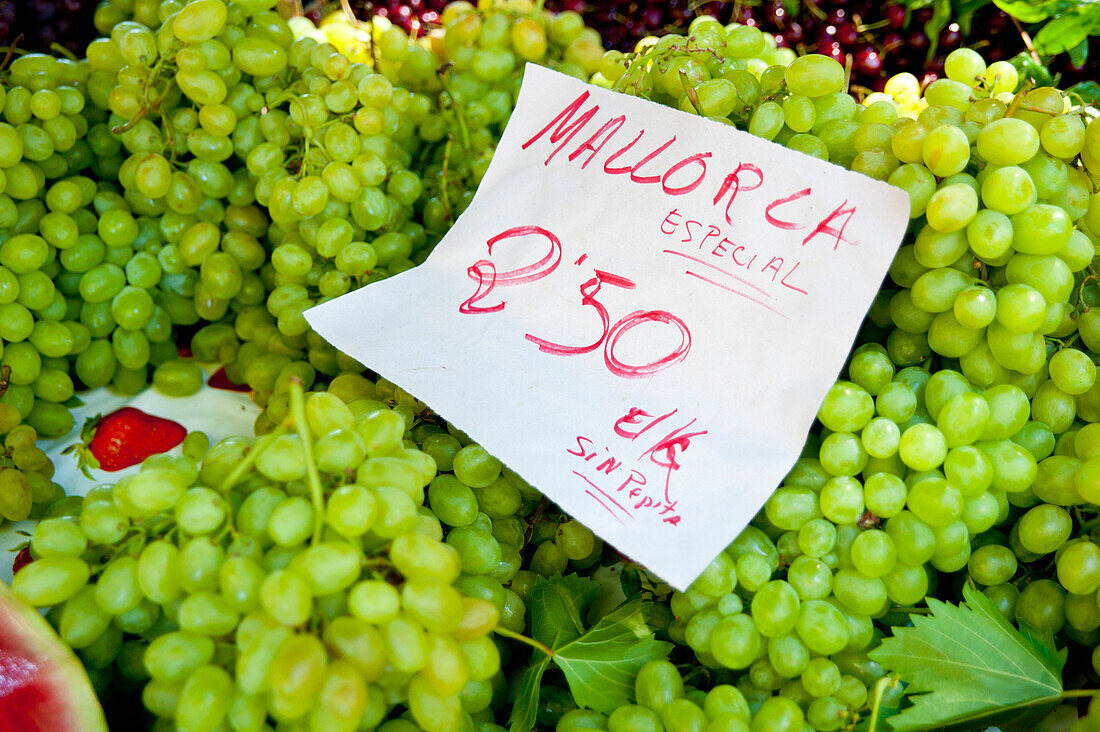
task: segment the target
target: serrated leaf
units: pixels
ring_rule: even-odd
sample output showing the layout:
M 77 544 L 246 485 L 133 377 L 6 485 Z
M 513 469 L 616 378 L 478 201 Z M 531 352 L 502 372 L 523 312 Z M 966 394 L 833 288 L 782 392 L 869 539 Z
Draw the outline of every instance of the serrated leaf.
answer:
M 649 661 L 667 657 L 672 644 L 657 641 L 647 622 L 645 604 L 638 595 L 618 606 L 586 631 L 581 620 L 598 587 L 596 582 L 574 576 L 537 580 L 531 592 L 532 633 L 549 654 L 527 669 L 515 689 L 516 699 L 510 719 L 511 732 L 530 732 L 536 723 L 541 679 L 551 661 L 561 668 L 577 705 L 609 713 L 632 699 L 635 677 L 642 666 Z
M 532 637 L 553 649 L 577 638 L 586 631 L 582 619 L 586 610 L 598 593 L 599 585 L 592 580 L 574 574 L 550 580 L 538 577 L 531 591 L 532 623 Z
M 1046 57 L 1055 55 L 1069 50 L 1086 40 L 1092 25 L 1092 14 L 1080 13 L 1072 13 L 1054 18 L 1045 24 L 1033 38 L 1033 42 L 1036 52 L 1041 56 Z
M 607 713 L 629 702 L 633 692 L 635 677 L 643 665 L 650 661 L 666 657 L 671 649 L 671 644 L 655 640 L 644 618 L 642 600 L 634 597 L 603 618 L 585 634 L 555 651 L 554 661 L 564 673 L 575 700 L 579 705 Z
M 642 600 L 638 595 L 621 604 L 597 622 L 580 640 L 589 643 L 627 644 L 652 635 L 652 631 L 647 624 Z
M 571 691 L 578 705 L 591 708 L 606 714 L 629 702 L 634 690 L 634 681 L 639 670 L 650 661 L 665 658 L 672 648 L 671 644 L 651 637 L 620 649 L 584 644 L 571 646 L 567 654 L 556 654 L 555 661 L 565 675 Z
M 1038 23 L 1050 17 L 1049 2 L 1035 2 L 1035 0 L 993 0 L 996 6 L 1022 23 Z
M 957 606 L 930 599 L 931 616 L 913 616 L 913 626 L 895 628 L 893 637 L 887 639 L 868 656 L 908 682 L 913 705 L 889 720 L 895 730 L 927 729 L 998 711 L 1008 706 L 1050 701 L 1062 694 L 1061 669 L 1065 662 L 1065 653 L 1044 653 L 1008 623 L 986 596 L 968 584 L 963 591 L 965 604 Z
M 1032 647 L 1038 657 L 1052 674 L 1059 675 L 1066 662 L 1069 650 L 1064 648 L 1060 651 L 1057 649 L 1053 635 L 1049 632 L 1040 632 L 1025 622 L 1020 620 L 1019 632 Z
M 550 662 L 550 657 L 544 657 L 542 661 L 527 668 L 516 687 L 516 699 L 509 720 L 510 732 L 528 732 L 534 728 L 536 722 L 540 687 L 542 677 Z
M 971 732 L 976 729 L 984 730 L 993 729 L 1003 732 L 1032 732 L 1037 724 L 1045 718 L 1060 704 L 1064 701 L 1064 694 L 1052 698 L 1029 701 L 1025 703 L 996 709 L 962 718 L 938 728 L 940 732 Z

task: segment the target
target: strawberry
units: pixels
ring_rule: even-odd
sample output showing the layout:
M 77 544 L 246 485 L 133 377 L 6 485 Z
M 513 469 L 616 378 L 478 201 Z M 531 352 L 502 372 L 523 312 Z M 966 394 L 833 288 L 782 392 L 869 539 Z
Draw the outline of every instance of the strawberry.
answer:
M 173 421 L 148 414 L 132 407 L 124 407 L 105 416 L 96 416 L 86 421 L 81 434 L 81 442 L 66 448 L 65 453 L 76 452 L 81 471 L 89 478 L 88 468 L 98 468 L 108 472 L 114 472 L 139 463 L 151 455 L 165 452 L 180 444 L 188 432 L 183 426 Z
M 19 571 L 25 566 L 33 561 L 29 546 L 25 546 L 20 549 L 13 562 L 13 575 Z
M 210 376 L 207 383 L 210 387 L 230 391 L 247 392 L 252 391 L 250 387 L 246 385 L 236 384 L 229 379 L 224 366 L 223 366 Z

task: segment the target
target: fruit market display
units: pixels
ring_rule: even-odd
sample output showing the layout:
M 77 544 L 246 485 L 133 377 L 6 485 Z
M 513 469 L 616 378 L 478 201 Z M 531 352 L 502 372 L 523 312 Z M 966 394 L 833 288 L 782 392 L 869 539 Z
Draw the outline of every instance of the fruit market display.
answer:
M 13 51 L 0 70 L 0 513 L 7 522 L 33 518 L 9 594 L 0 586 L 0 728 L 21 715 L 58 714 L 41 729 L 98 729 L 103 726 L 74 650 L 114 729 L 437 732 L 607 729 L 611 732 L 980 729 L 1045 723 L 1084 732 L 1100 724 L 1089 698 L 1100 683 L 1100 276 L 1093 265 L 1100 228 L 1100 115 L 1092 105 L 1008 59 L 1015 49 L 938 35 L 941 64 L 910 54 L 908 74 L 873 66 L 884 36 L 862 22 L 850 42 L 841 12 L 880 13 L 895 36 L 912 20 L 899 7 L 767 4 L 767 13 L 821 12 L 843 54 L 795 38 L 790 16 L 775 36 L 754 26 L 760 7 L 729 21 L 700 14 L 673 32 L 606 52 L 604 44 L 665 28 L 642 9 L 621 30 L 600 35 L 576 9 L 551 11 L 524 1 L 393 6 L 374 22 L 282 16 L 272 0 L 108 0 L 95 8 L 95 37 L 82 58 Z M 676 592 L 609 546 L 425 404 L 316 336 L 302 315 L 309 307 L 419 265 L 470 203 L 511 112 L 527 62 L 726 124 L 904 189 L 911 204 L 909 229 L 842 373 L 825 398 L 801 456 L 756 518 L 685 592 Z M 132 394 L 150 386 L 185 403 L 207 380 L 206 367 L 248 392 L 261 410 L 252 434 L 216 440 L 127 406 L 77 431 L 71 410 L 86 389 Z M 88 467 L 119 474 L 82 495 L 64 497 L 44 447 L 61 441 Z M 61 640 L 52 640 L 36 615 L 16 603 L 40 609 Z M 412 10 L 435 13 L 410 35 Z

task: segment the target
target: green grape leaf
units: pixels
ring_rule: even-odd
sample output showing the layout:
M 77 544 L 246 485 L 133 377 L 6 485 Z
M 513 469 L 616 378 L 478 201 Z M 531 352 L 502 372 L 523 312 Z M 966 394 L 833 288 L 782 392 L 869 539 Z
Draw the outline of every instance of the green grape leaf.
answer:
M 538 577 L 531 591 L 532 623 L 532 636 L 538 641 L 553 649 L 574 640 L 585 632 L 583 620 L 584 613 L 598 594 L 599 586 L 595 581 L 575 575 L 548 579 Z
M 586 630 L 582 618 L 596 595 L 598 584 L 592 580 L 571 575 L 549 579 L 537 578 L 531 592 L 531 629 L 542 655 L 536 650 L 537 661 L 527 668 L 514 689 L 515 702 L 510 720 L 510 732 L 529 732 L 534 728 L 539 701 L 541 679 L 551 662 L 563 672 L 576 704 L 608 713 L 631 700 L 636 673 L 648 661 L 667 657 L 672 644 L 655 640 L 647 621 L 646 606 L 639 594 L 624 602 Z
M 1080 99 L 1084 104 L 1100 104 L 1100 84 L 1094 81 L 1085 81 L 1074 85 L 1066 90 L 1067 94 L 1073 95 Z
M 1013 628 L 984 594 L 969 584 L 963 588 L 965 604 L 957 606 L 929 598 L 930 616 L 913 616 L 913 627 L 896 627 L 893 634 L 868 656 L 909 684 L 908 692 L 913 705 L 888 721 L 898 731 L 933 728 L 968 721 L 1000 711 L 1009 706 L 1020 708 L 1054 701 L 1062 695 L 1061 670 L 1065 663 L 1066 651 L 1052 652 L 1039 638 L 1025 636 Z
M 1053 83 L 1052 77 L 1048 68 L 1036 62 L 1027 51 L 1022 51 L 1008 61 L 1017 69 L 1021 79 L 1031 79 L 1036 85 L 1043 86 L 1047 86 Z
M 666 657 L 671 649 L 671 644 L 655 640 L 643 614 L 643 604 L 640 597 L 636 597 L 623 604 L 603 618 L 585 634 L 555 651 L 554 661 L 564 673 L 575 700 L 579 705 L 607 713 L 628 702 L 632 696 L 635 676 L 644 664 L 650 661 Z
M 1058 650 L 1052 633 L 1039 631 L 1023 620 L 1019 622 L 1019 631 L 1023 637 L 1032 647 L 1037 656 L 1052 674 L 1060 677 L 1061 670 L 1065 663 L 1068 652 L 1066 649 Z
M 527 668 L 523 674 L 516 688 L 516 700 L 509 719 L 510 732 L 526 732 L 534 728 L 536 723 L 541 680 L 550 662 L 550 657 L 547 656 L 537 663 Z
M 1043 26 L 1034 37 L 1033 41 L 1036 52 L 1043 57 L 1051 56 L 1068 51 L 1086 40 L 1093 25 L 1093 13 L 1079 12 L 1060 16 L 1052 19 Z
M 1065 699 L 1064 695 L 1051 697 L 993 709 L 988 709 L 983 712 L 959 718 L 937 729 L 941 732 L 972 732 L 977 729 L 982 730 L 994 729 L 1003 732 L 1033 732 L 1037 724 L 1050 715 Z
M 620 575 L 620 586 L 624 596 L 631 597 L 642 592 L 641 575 L 637 568 L 625 565 Z
M 1082 66 L 1087 62 L 1088 58 L 1089 43 L 1087 37 L 1076 46 L 1068 50 L 1068 54 L 1071 61 L 1075 66 Z M 1090 35 L 1096 30 L 1090 30 Z
M 1050 17 L 1051 13 L 1049 6 L 1051 2 L 1035 2 L 1035 0 L 993 0 L 996 6 L 1022 23 L 1038 23 Z

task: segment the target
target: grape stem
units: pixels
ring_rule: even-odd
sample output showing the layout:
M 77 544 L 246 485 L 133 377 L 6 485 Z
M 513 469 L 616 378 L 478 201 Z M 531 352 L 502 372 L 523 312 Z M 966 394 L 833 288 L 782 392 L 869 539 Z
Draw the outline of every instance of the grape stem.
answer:
M 1028 79 L 1020 90 L 1016 93 L 1008 106 L 1005 116 L 1011 116 L 1019 108 L 1022 103 L 1023 97 L 1034 87 L 1034 82 L 1030 79 Z
M 555 655 L 553 650 L 544 644 L 536 640 L 502 627 L 497 626 L 493 631 L 497 634 L 517 641 L 525 644 L 543 653 L 548 657 L 552 657 Z
M 1090 265 L 1085 268 L 1090 273 L 1084 277 L 1078 289 L 1078 300 L 1077 307 L 1083 312 L 1088 312 L 1089 308 L 1084 299 L 1084 288 L 1091 282 L 1097 281 L 1100 277 L 1100 275 L 1097 275 Z
M 686 73 L 681 69 L 678 73 L 686 95 L 693 107 L 700 116 L 705 116 L 699 105 L 699 99 L 696 91 L 690 83 Z
M 894 679 L 889 676 L 884 676 L 876 682 L 874 690 L 874 697 L 871 709 L 871 715 L 870 724 L 868 732 L 876 732 L 880 708 L 883 694 L 885 691 L 886 687 L 894 683 Z
M 49 47 L 50 51 L 54 53 L 62 56 L 74 62 L 79 61 L 79 58 L 68 48 L 56 42 L 52 42 Z
M 13 56 L 17 53 L 22 53 L 22 51 L 18 50 L 18 45 L 24 38 L 23 34 L 19 34 L 5 50 L 6 52 L 2 61 L 0 61 L 0 72 L 7 68 Z
M 324 504 L 320 477 L 314 459 L 308 424 L 306 419 L 304 403 L 304 392 L 302 382 L 298 377 L 290 377 L 290 398 L 291 414 L 295 424 L 295 428 L 301 439 L 306 462 L 307 478 L 310 489 L 314 511 L 314 526 L 312 544 L 318 544 L 321 540 L 324 521 Z
M 251 467 L 259 455 L 278 437 L 285 433 L 289 429 L 290 423 L 289 418 L 283 420 L 274 430 L 260 438 L 251 448 L 230 474 L 224 479 L 220 486 L 220 491 L 227 494 L 241 478 Z
M 1042 61 L 1034 46 L 1031 38 L 1027 31 L 1023 28 L 1018 20 L 1013 15 L 1009 14 L 1009 17 L 1015 26 L 1029 53 L 1032 58 L 1037 64 L 1042 65 Z
M 448 221 L 453 221 L 453 211 L 449 195 L 449 182 L 448 178 L 449 174 L 449 166 L 453 141 L 453 137 L 449 135 L 445 144 L 443 157 L 442 170 L 442 184 L 440 194 L 447 213 L 447 217 Z
M 472 152 L 472 147 L 468 128 L 462 108 L 456 99 L 445 77 L 454 63 L 448 62 L 437 69 L 436 73 L 443 92 L 451 102 L 451 106 L 455 113 L 456 120 L 458 124 L 464 147 L 468 152 Z
M 130 120 L 123 124 L 114 126 L 110 130 L 112 134 L 120 135 L 130 130 L 140 121 L 146 117 L 154 108 L 147 106 L 143 106 Z
M 1100 515 L 1086 522 L 1083 522 L 1078 532 L 1079 536 L 1087 533 L 1100 524 Z
M 541 521 L 546 509 L 548 505 L 548 498 L 544 495 L 541 499 L 530 521 L 527 529 L 525 533 L 524 547 L 530 542 L 536 525 Z

